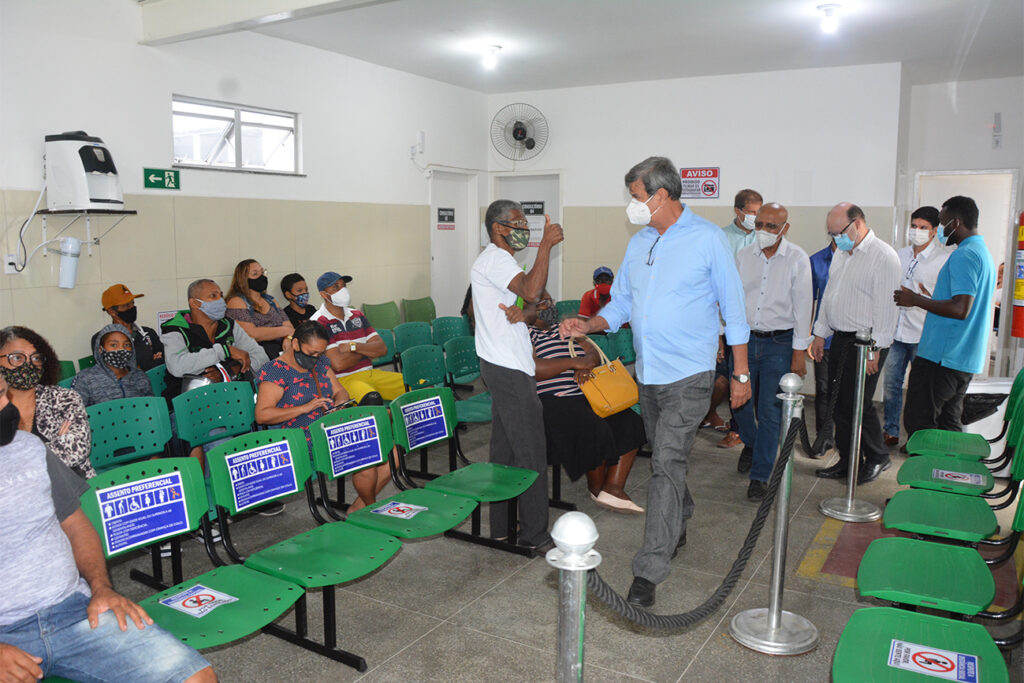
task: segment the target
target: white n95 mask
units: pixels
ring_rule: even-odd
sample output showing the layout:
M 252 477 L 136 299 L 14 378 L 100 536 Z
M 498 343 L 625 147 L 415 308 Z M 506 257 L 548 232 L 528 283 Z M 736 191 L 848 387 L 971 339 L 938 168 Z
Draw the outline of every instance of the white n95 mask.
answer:
M 760 249 L 763 250 L 771 247 L 780 239 L 781 235 L 772 233 L 765 230 L 755 230 L 754 233 L 756 241 Z
M 635 198 L 632 198 L 626 209 L 627 217 L 631 224 L 645 226 L 649 224 L 653 215 L 650 210 L 647 204 L 655 195 L 651 195 L 644 203 Z
M 349 289 L 345 287 L 331 295 L 331 302 L 335 305 L 341 307 L 348 307 L 351 302 Z

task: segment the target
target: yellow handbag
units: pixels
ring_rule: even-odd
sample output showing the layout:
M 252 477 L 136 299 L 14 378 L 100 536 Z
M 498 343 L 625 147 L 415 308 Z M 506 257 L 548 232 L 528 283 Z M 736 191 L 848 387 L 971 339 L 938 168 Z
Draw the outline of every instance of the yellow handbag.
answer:
M 591 339 L 583 337 L 596 348 L 603 363 L 591 370 L 591 378 L 581 385 L 581 389 L 596 414 L 600 417 L 604 418 L 629 408 L 638 402 L 638 388 L 636 383 L 619 359 L 610 361 L 602 349 Z M 570 357 L 576 358 L 573 340 L 569 340 Z

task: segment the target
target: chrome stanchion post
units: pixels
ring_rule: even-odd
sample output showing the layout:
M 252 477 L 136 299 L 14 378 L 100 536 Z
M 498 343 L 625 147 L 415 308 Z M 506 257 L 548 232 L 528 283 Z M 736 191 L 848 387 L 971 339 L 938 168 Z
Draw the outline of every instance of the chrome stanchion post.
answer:
M 834 497 L 819 502 L 819 510 L 825 515 L 845 522 L 868 522 L 880 519 L 882 512 L 879 507 L 869 502 L 854 499 L 859 470 L 861 434 L 865 388 L 867 355 L 873 343 L 870 330 L 859 330 L 856 335 L 857 358 L 856 383 L 848 465 L 847 497 Z
M 583 681 L 585 616 L 587 572 L 599 566 L 602 558 L 598 552 L 592 549 L 598 537 L 596 527 L 590 517 L 581 512 L 573 511 L 562 515 L 553 526 L 551 534 L 557 547 L 546 553 L 546 562 L 559 570 L 560 593 L 558 635 L 557 682 L 564 683 Z
M 810 621 L 799 615 L 783 610 L 782 605 L 786 556 L 788 541 L 789 503 L 792 478 L 792 457 L 786 465 L 776 493 L 775 505 L 776 511 L 772 568 L 768 608 L 754 608 L 737 614 L 730 623 L 730 634 L 740 644 L 759 652 L 775 655 L 791 655 L 802 654 L 815 648 L 819 640 L 818 630 Z M 782 400 L 782 417 L 779 440 L 779 456 L 782 457 L 782 449 L 793 418 L 803 418 L 803 396 L 798 393 L 803 381 L 796 373 L 788 373 L 779 381 L 782 393 L 777 396 Z

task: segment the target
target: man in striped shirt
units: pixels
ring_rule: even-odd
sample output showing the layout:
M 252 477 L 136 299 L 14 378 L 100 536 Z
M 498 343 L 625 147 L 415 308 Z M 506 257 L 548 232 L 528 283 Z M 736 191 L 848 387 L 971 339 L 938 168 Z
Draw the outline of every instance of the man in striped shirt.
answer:
M 840 378 L 834 416 L 839 463 L 816 471 L 818 478 L 843 479 L 847 477 L 857 363 L 857 350 L 854 343 L 858 330 L 870 330 L 876 345 L 868 352 L 863 408 L 860 456 L 865 460 L 858 477 L 858 484 L 874 481 L 890 464 L 887 448 L 884 444 L 880 420 L 872 402 L 881 367 L 894 337 L 898 313 L 891 294 L 899 285 L 901 274 L 898 255 L 892 247 L 877 237 L 867 225 L 863 211 L 852 203 L 839 203 L 828 213 L 826 231 L 837 245 L 817 318 L 813 327 L 814 336 L 810 353 L 814 361 L 823 359 L 825 338 L 832 336 L 829 358 L 829 377 Z

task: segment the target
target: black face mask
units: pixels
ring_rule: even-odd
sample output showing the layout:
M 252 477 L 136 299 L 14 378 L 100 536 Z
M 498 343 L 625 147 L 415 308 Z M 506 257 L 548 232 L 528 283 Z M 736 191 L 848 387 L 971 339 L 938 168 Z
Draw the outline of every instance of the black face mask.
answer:
M 20 421 L 20 414 L 17 408 L 13 403 L 9 402 L 3 409 L 0 409 L 0 446 L 6 446 L 14 440 Z
M 123 311 L 117 313 L 118 317 L 123 321 L 131 325 L 135 323 L 137 319 L 138 309 L 135 307 L 130 308 L 130 309 Z
M 250 290 L 262 293 L 265 292 L 268 286 L 268 280 L 265 274 L 255 279 L 249 277 L 248 282 L 248 286 Z
M 315 357 L 301 352 L 297 347 L 293 352 L 296 362 L 302 369 L 309 371 L 313 369 L 319 360 L 319 357 Z

